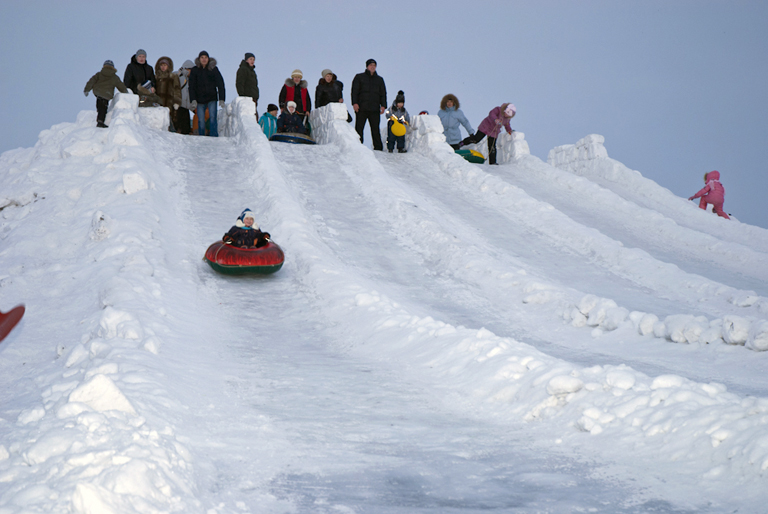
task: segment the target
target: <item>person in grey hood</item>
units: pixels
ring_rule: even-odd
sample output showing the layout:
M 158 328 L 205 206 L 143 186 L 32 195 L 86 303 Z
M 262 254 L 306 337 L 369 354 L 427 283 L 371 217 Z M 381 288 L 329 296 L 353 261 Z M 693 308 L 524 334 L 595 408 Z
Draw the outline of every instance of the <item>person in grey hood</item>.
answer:
M 181 104 L 177 112 L 177 121 L 178 127 L 176 127 L 179 133 L 187 135 L 191 134 L 191 120 L 190 111 L 192 107 L 189 95 L 189 77 L 191 69 L 196 65 L 190 60 L 186 60 L 181 67 L 176 73 L 178 75 L 181 88 L 182 100 Z

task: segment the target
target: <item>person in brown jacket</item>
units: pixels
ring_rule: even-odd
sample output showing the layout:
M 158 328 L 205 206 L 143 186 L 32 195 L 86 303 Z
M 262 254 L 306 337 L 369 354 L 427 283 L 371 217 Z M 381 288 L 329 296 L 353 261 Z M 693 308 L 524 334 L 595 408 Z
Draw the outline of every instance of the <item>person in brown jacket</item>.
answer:
M 182 100 L 179 76 L 173 73 L 173 60 L 165 56 L 158 59 L 155 68 L 156 86 L 156 93 L 160 99 L 160 104 L 170 109 L 171 128 L 175 131 L 177 126 L 176 115 Z
M 109 101 L 114 97 L 114 89 L 116 88 L 123 93 L 127 93 L 128 89 L 119 78 L 114 63 L 110 60 L 106 60 L 101 71 L 93 75 L 86 84 L 84 91 L 86 98 L 92 89 L 96 97 L 97 117 L 97 127 L 103 128 L 107 128 L 105 122 Z

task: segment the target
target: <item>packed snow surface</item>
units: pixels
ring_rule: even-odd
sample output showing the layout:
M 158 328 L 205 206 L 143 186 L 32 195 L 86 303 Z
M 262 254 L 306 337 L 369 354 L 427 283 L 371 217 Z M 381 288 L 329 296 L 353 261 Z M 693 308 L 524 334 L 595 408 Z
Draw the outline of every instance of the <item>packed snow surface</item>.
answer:
M 768 494 L 768 231 L 707 213 L 609 157 L 601 135 L 553 149 L 546 163 L 530 155 L 522 132 L 499 137 L 499 166 L 469 164 L 446 145 L 437 116 L 415 116 L 405 154 L 375 153 L 361 145 L 342 105 L 329 105 L 311 114 L 316 146 L 269 143 L 257 125 L 250 99 L 237 99 L 220 112 L 220 139 L 167 133 L 167 109 L 137 109 L 137 96 L 120 94 L 111 102 L 107 129 L 95 128 L 95 111 L 42 132 L 36 147 L 5 152 L 0 158 L 0 311 L 26 303 L 26 317 L 0 346 L 0 513 L 469 512 L 764 512 Z M 252 277 L 219 276 L 201 259 L 206 247 L 220 238 L 246 206 L 286 253 L 286 263 L 276 275 Z

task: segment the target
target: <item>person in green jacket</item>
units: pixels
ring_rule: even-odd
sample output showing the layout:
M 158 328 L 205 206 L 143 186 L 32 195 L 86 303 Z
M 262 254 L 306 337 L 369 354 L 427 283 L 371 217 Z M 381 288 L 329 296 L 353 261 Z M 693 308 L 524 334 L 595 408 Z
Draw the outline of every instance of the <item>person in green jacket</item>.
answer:
M 103 128 L 107 128 L 105 122 L 109 101 L 114 97 L 114 89 L 116 88 L 123 93 L 127 93 L 128 89 L 119 78 L 114 63 L 110 60 L 106 60 L 103 65 L 102 70 L 92 76 L 87 83 L 84 90 L 86 98 L 92 89 L 96 97 L 97 117 L 97 127 Z
M 239 97 L 251 97 L 257 109 L 259 96 L 258 79 L 255 70 L 255 55 L 249 52 L 245 54 L 245 59 L 242 60 L 236 75 L 236 89 Z M 258 111 L 256 110 L 256 116 L 258 120 Z
M 277 132 L 277 119 L 278 107 L 273 104 L 269 104 L 267 108 L 267 112 L 260 118 L 258 122 L 268 140 Z

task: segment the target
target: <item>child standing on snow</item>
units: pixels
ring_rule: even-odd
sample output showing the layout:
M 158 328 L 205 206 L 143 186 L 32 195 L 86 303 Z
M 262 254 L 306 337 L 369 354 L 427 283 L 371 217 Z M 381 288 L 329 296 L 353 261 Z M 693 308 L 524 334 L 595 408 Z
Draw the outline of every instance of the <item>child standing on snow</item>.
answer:
M 728 215 L 723 211 L 724 197 L 725 192 L 723 186 L 719 181 L 720 175 L 718 171 L 712 171 L 704 175 L 705 186 L 693 196 L 688 199 L 693 200 L 696 198 L 701 198 L 699 205 L 700 208 L 706 210 L 708 204 L 713 204 L 713 211 L 723 218 L 730 219 Z
M 114 89 L 116 88 L 123 93 L 127 93 L 128 89 L 126 87 L 116 74 L 117 71 L 112 60 L 106 60 L 101 71 L 93 75 L 86 84 L 84 91 L 86 98 L 92 89 L 96 97 L 97 119 L 97 127 L 103 128 L 107 128 L 105 122 L 109 101 L 114 97 Z
M 511 135 L 513 131 L 510 125 L 510 121 L 516 114 L 515 104 L 505 103 L 500 106 L 495 108 L 490 111 L 488 116 L 482 121 L 476 133 L 464 139 L 461 144 L 464 145 L 480 142 L 486 135 L 488 140 L 488 162 L 491 166 L 496 164 L 496 140 L 501 131 L 502 127 Z
M 397 136 L 393 134 L 392 127 L 394 123 L 393 117 L 400 123 L 406 125 L 410 123 L 410 115 L 404 107 L 404 92 L 400 89 L 392 105 L 385 113 L 385 118 L 389 120 L 387 127 L 388 127 L 387 144 L 388 152 L 392 153 L 396 143 L 398 148 L 398 153 L 406 153 L 405 144 L 405 135 Z
M 223 236 L 222 241 L 227 244 L 230 244 L 237 247 L 255 247 L 257 248 L 265 246 L 270 240 L 270 234 L 261 231 L 255 221 L 255 217 L 253 213 L 250 209 L 245 209 L 238 218 L 235 225 Z
M 261 117 L 258 122 L 268 140 L 270 138 L 277 132 L 277 119 L 278 107 L 274 104 L 269 104 L 266 111 Z

